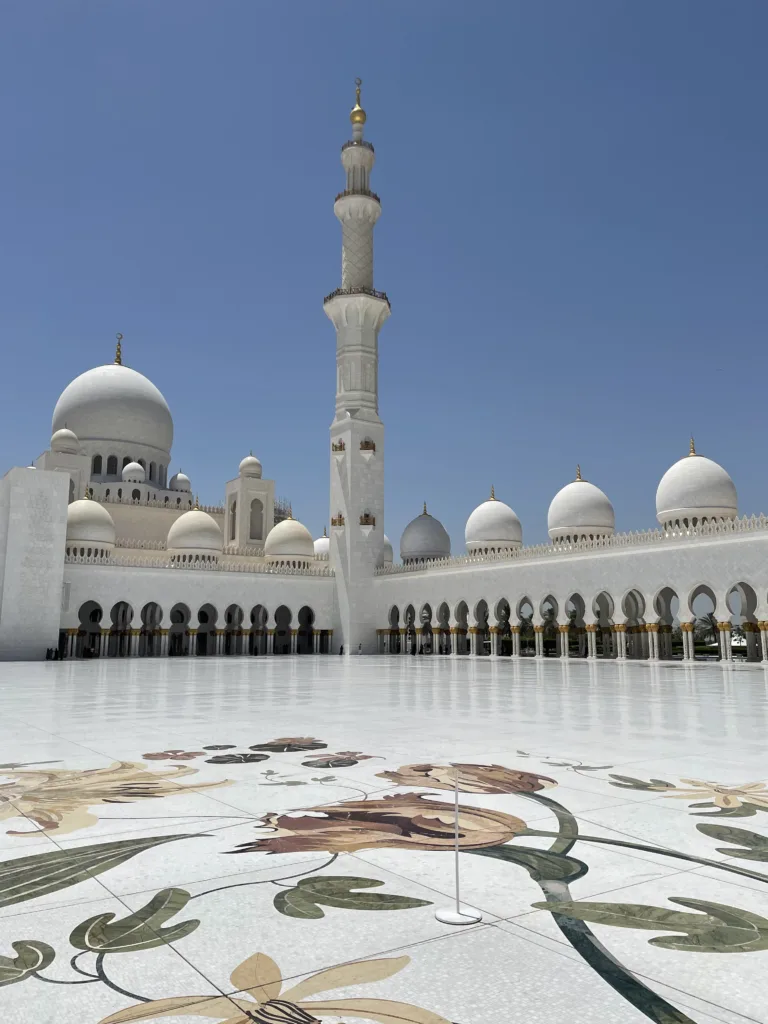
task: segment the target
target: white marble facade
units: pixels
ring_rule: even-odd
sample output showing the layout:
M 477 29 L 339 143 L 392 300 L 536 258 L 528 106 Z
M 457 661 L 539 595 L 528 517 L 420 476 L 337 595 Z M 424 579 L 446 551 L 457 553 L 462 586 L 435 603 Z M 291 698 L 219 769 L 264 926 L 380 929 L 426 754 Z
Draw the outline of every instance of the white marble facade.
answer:
M 0 485 L 0 660 L 38 659 L 55 650 L 65 657 L 254 655 L 280 653 L 406 654 L 681 660 L 742 657 L 768 664 L 768 521 L 762 516 L 739 517 L 736 488 L 725 469 L 691 449 L 666 472 L 657 491 L 657 529 L 638 534 L 616 534 L 614 510 L 607 495 L 580 472 L 555 495 L 548 512 L 549 545 L 524 547 L 523 526 L 512 508 L 491 494 L 466 521 L 466 556 L 452 557 L 451 538 L 426 508 L 405 528 L 398 563 L 384 532 L 384 426 L 378 414 L 378 337 L 391 311 L 388 296 L 374 287 L 374 229 L 381 212 L 379 197 L 370 189 L 375 150 L 364 137 L 366 115 L 358 100 L 351 114 L 352 136 L 340 150 L 346 188 L 335 199 L 334 212 L 342 228 L 342 283 L 323 303 L 337 336 L 337 391 L 329 441 L 329 535 L 313 541 L 251 451 L 226 485 L 223 505 L 199 506 L 190 476 L 172 464 L 173 416 L 159 388 L 124 362 L 120 335 L 114 361 L 83 372 L 65 388 L 53 411 L 51 447 L 31 467 L 11 469 Z

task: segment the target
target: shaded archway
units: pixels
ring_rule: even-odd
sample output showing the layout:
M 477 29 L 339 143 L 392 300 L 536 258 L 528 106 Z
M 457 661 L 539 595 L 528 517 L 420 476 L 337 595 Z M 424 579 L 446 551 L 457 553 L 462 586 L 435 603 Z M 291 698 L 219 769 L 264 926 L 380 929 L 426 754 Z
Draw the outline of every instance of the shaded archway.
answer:
M 487 602 L 482 598 L 475 606 L 474 611 L 474 623 L 472 635 L 474 638 L 474 648 L 473 653 L 478 656 L 483 656 L 490 655 L 491 651 L 490 637 L 489 610 Z
M 258 604 L 252 609 L 250 617 L 251 623 L 251 631 L 249 639 L 249 653 L 252 655 L 263 655 L 267 653 L 268 634 L 267 630 L 268 612 L 264 605 Z
M 525 595 L 518 603 L 516 611 L 517 622 L 520 633 L 520 655 L 532 657 L 536 654 L 535 632 L 533 622 L 534 609 L 532 600 Z
M 302 606 L 298 613 L 298 627 L 296 639 L 296 654 L 309 654 L 313 653 L 313 626 L 315 618 L 313 610 L 307 606 Z
M 683 659 L 683 641 L 679 618 L 679 612 L 680 604 L 678 595 L 671 587 L 665 586 L 659 591 L 654 600 L 654 610 L 657 616 L 658 638 L 658 655 L 660 660 Z
M 625 656 L 630 659 L 640 660 L 648 658 L 649 653 L 645 623 L 645 600 L 639 591 L 633 589 L 626 594 L 622 602 L 622 609 L 624 616 L 626 651 Z
M 400 618 L 399 608 L 394 604 L 390 610 L 388 619 L 389 627 L 387 653 L 396 654 L 401 653 Z
M 433 636 L 431 623 L 432 617 L 432 607 L 427 603 L 422 606 L 419 615 L 419 623 L 420 633 L 418 654 L 429 654 L 433 653 Z
M 688 601 L 688 609 L 693 621 L 694 659 L 708 661 L 719 660 L 721 655 L 717 611 L 717 599 L 713 590 L 708 584 L 700 584 L 691 591 Z
M 208 656 L 217 654 L 217 633 L 216 626 L 218 615 L 216 608 L 211 603 L 205 603 L 198 611 L 197 656 Z
M 760 633 L 756 615 L 757 596 L 753 587 L 745 582 L 738 582 L 729 591 L 726 597 L 726 604 L 730 613 L 731 630 L 730 634 L 731 652 L 732 658 L 750 661 L 762 661 Z
M 454 617 L 456 625 L 453 627 L 454 631 L 452 635 L 455 646 L 455 651 L 457 655 L 465 655 L 469 653 L 468 632 L 468 623 L 469 611 L 467 603 L 462 599 L 457 605 L 455 610 Z
M 442 602 L 437 611 L 437 619 L 438 625 L 434 639 L 436 653 L 446 655 L 451 653 L 450 612 L 449 606 L 446 602 Z
M 552 595 L 547 595 L 540 604 L 540 613 L 542 621 L 542 655 L 546 657 L 557 657 L 560 653 L 560 640 L 558 616 L 558 603 Z
M 80 608 L 78 612 L 79 626 L 75 651 L 77 657 L 86 658 L 99 657 L 101 650 L 101 624 L 103 613 L 101 606 L 96 601 L 87 601 Z
M 509 602 L 506 598 L 502 598 L 497 603 L 495 608 L 496 628 L 496 648 L 495 653 L 501 656 L 511 656 L 513 653 L 513 647 L 511 627 L 511 607 Z
M 142 609 L 140 614 L 142 623 L 138 651 L 139 656 L 156 656 L 160 655 L 161 642 L 160 629 L 163 615 L 161 607 L 155 602 L 148 602 Z
M 415 623 L 416 617 L 415 609 L 412 605 L 408 605 L 404 612 L 404 616 L 406 652 L 409 654 L 416 654 L 417 650 L 417 639 Z
M 565 601 L 566 631 L 561 633 L 561 642 L 567 645 L 568 656 L 573 658 L 588 657 L 588 651 L 585 616 L 586 604 L 581 594 L 575 592 Z
M 281 605 L 276 609 L 275 614 L 274 654 L 291 654 L 291 627 L 292 613 L 288 607 Z
M 224 655 L 237 655 L 241 653 L 242 637 L 242 626 L 244 618 L 244 613 L 242 608 L 238 605 L 232 604 L 225 611 Z
M 593 601 L 592 608 L 595 620 L 595 656 L 602 658 L 615 658 L 618 654 L 615 643 L 614 620 L 614 600 L 608 592 L 603 591 L 598 594 Z
M 262 501 L 257 497 L 251 500 L 250 509 L 249 538 L 252 541 L 259 541 L 264 539 L 263 528 L 263 519 L 264 509 Z
M 178 603 L 171 608 L 168 647 L 168 656 L 185 656 L 188 652 L 188 639 L 187 632 L 191 616 L 190 610 L 184 603 Z
M 127 657 L 130 652 L 130 630 L 133 617 L 133 610 L 127 602 L 121 601 L 114 604 L 110 612 L 111 626 L 108 651 L 111 657 Z

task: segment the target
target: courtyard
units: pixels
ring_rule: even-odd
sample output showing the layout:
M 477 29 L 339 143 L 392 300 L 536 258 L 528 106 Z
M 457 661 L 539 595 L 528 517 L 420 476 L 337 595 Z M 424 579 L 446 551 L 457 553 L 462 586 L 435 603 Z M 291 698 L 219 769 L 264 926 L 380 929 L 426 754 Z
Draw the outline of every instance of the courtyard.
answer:
M 138 1020 L 261 1022 L 347 1021 L 563 1024 L 768 1022 L 768 776 L 766 676 L 761 665 L 476 658 L 309 657 L 124 660 L 3 664 L 0 700 L 0 1020 L 39 1024 L 116 1024 Z M 454 893 L 453 786 L 458 772 L 461 899 L 482 921 L 454 929 L 436 920 L 435 911 L 451 907 Z

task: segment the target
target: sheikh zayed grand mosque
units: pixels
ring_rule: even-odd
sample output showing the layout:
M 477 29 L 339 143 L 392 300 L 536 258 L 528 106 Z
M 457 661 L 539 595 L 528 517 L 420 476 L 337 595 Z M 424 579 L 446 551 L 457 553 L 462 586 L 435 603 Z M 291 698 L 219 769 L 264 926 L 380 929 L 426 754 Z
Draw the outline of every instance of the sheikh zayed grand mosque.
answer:
M 695 450 L 694 441 L 664 475 L 656 493 L 658 527 L 637 533 L 617 533 L 611 500 L 579 471 L 554 497 L 548 509 L 549 544 L 524 547 L 522 524 L 511 507 L 491 493 L 470 515 L 465 530 L 466 553 L 456 553 L 439 519 L 423 508 L 401 534 L 398 563 L 384 531 L 384 426 L 378 414 L 378 335 L 391 312 L 388 296 L 374 287 L 373 234 L 382 206 L 370 183 L 375 149 L 365 137 L 359 82 L 350 138 L 340 149 L 345 182 L 333 205 L 342 229 L 341 285 L 324 298 L 323 307 L 336 332 L 336 402 L 329 440 L 329 534 L 315 539 L 278 497 L 257 456 L 247 453 L 227 483 L 222 507 L 199 506 L 190 477 L 172 466 L 172 414 L 159 388 L 124 360 L 119 334 L 115 361 L 87 370 L 67 385 L 53 410 L 51 445 L 32 466 L 11 468 L 0 482 L 0 659 L 69 658 L 355 654 L 667 660 L 742 656 L 768 666 L 768 518 L 739 514 L 736 489 L 726 470 Z M 708 605 L 711 634 L 703 648 L 699 628 L 701 601 Z

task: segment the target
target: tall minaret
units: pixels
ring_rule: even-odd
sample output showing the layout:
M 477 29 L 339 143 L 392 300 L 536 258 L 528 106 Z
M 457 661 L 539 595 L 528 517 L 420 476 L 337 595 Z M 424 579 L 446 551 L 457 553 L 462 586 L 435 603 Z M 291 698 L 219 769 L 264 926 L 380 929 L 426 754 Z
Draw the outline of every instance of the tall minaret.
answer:
M 334 636 L 334 648 L 343 645 L 345 654 L 376 653 L 376 623 L 372 609 L 371 580 L 383 548 L 384 522 L 384 428 L 378 414 L 378 331 L 391 312 L 387 295 L 373 288 L 373 230 L 381 211 L 379 196 L 370 190 L 370 175 L 374 162 L 374 147 L 362 137 L 367 115 L 360 105 L 360 79 L 356 80 L 356 102 L 351 112 L 352 139 L 343 144 L 340 158 L 346 174 L 346 187 L 335 199 L 334 212 L 342 226 L 342 286 L 324 299 L 324 310 L 336 329 L 337 383 L 335 417 L 330 429 L 330 501 L 331 529 L 330 561 L 336 575 L 338 634 Z

